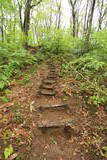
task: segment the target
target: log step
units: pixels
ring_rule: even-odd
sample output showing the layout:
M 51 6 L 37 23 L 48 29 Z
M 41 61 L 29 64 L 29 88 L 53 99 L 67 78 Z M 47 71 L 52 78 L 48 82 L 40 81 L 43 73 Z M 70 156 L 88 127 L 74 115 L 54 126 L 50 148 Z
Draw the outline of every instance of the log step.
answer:
M 40 91 L 40 94 L 46 96 L 55 96 L 56 95 L 55 91 L 51 90 L 48 90 L 44 89 Z
M 58 74 L 57 74 L 53 72 L 49 72 L 48 75 L 49 76 L 56 76 L 56 78 Z
M 40 90 L 41 89 L 53 90 L 54 88 L 54 86 L 52 85 L 46 85 L 44 84 L 40 86 Z
M 42 83 L 47 84 L 51 84 L 51 85 L 55 83 L 55 80 L 51 80 L 47 79 L 42 81 L 44 82 Z
M 55 73 L 57 71 L 52 69 L 51 68 L 50 73 Z
M 51 65 L 53 64 L 47 66 L 50 68 L 55 68 L 55 65 Z
M 54 64 L 50 63 L 48 63 L 48 66 L 56 66 Z
M 52 67 L 51 67 L 48 69 L 56 71 L 56 68 Z
M 55 122 L 49 121 L 51 122 L 47 121 L 43 121 L 38 123 L 38 127 L 42 129 L 43 128 L 47 129 L 50 128 L 57 128 L 70 126 L 74 124 L 74 121 L 71 119 L 67 120 L 63 120 L 59 122 Z
M 48 68 L 53 71 L 56 71 L 56 68 L 52 67 Z
M 48 78 L 49 79 L 53 79 L 58 77 L 55 75 L 48 75 L 47 79 Z
M 69 107 L 69 105 L 67 104 L 58 104 L 56 105 L 48 105 L 40 106 L 39 109 L 41 111 L 43 111 L 47 109 L 59 109 L 57 110 L 68 109 Z

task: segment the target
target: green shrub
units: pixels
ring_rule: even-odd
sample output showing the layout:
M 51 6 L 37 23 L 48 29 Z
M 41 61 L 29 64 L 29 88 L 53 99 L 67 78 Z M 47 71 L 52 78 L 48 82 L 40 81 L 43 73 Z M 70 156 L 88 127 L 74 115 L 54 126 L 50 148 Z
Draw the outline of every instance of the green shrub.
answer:
M 81 81 L 80 86 L 82 94 L 83 93 L 88 94 L 88 103 L 98 105 L 103 104 L 107 104 L 107 90 L 106 86 L 107 74 L 107 65 L 106 60 L 107 56 L 107 51 L 104 49 L 100 49 L 100 53 L 98 48 L 94 50 L 89 52 L 89 53 L 79 57 L 80 58 L 74 57 L 76 58 L 72 61 L 69 61 L 65 62 L 62 66 L 63 70 L 63 74 L 65 75 L 69 75 L 73 74 L 77 80 Z M 103 52 L 104 51 L 106 52 Z
M 25 68 L 26 65 L 29 65 L 37 63 L 37 58 L 32 55 L 31 55 L 24 50 L 21 46 L 17 44 L 17 45 L 13 43 L 0 43 L 0 90 L 3 90 L 7 85 L 8 87 L 9 82 L 9 79 L 13 76 L 14 76 L 19 73 L 22 68 Z
M 52 29 L 54 30 L 52 30 L 48 33 L 47 34 L 44 38 L 40 40 L 40 43 L 42 46 L 43 47 L 42 52 L 48 52 L 53 53 L 57 55 L 57 54 L 62 53 L 71 52 L 71 51 L 74 46 L 75 38 L 74 40 L 72 36 L 71 36 L 69 31 L 65 30 L 66 31 L 59 29 L 61 30 Z

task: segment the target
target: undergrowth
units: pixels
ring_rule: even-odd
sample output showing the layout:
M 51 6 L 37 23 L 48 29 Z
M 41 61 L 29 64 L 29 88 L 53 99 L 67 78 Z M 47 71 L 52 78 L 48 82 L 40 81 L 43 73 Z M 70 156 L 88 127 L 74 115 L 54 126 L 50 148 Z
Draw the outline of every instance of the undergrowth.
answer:
M 22 69 L 23 71 L 26 67 L 27 66 L 32 66 L 39 63 L 43 60 L 43 56 L 38 56 L 38 54 L 37 54 L 34 56 L 29 53 L 27 53 L 27 51 L 22 48 L 21 45 L 20 45 L 16 43 L 0 43 L 0 91 L 2 91 L 7 88 L 8 88 L 9 85 L 12 78 L 16 78 L 15 77 L 22 74 Z
M 106 105 L 107 103 L 107 52 L 107 36 L 106 31 L 99 32 L 92 35 L 90 43 L 86 43 L 84 39 L 74 38 L 71 36 L 69 30 L 64 31 L 60 30 L 57 31 L 53 31 L 49 32 L 46 37 L 41 40 L 40 42 L 42 46 L 42 51 L 48 53 L 49 57 L 53 58 L 54 61 L 62 66 L 62 73 L 64 77 L 67 77 L 73 75 L 80 83 L 81 94 L 84 95 L 88 103 L 92 105 L 97 106 Z
M 93 38 L 91 44 L 92 44 L 92 48 L 88 51 L 88 53 L 79 52 L 79 56 L 74 52 L 72 53 L 74 58 L 73 57 L 73 62 L 72 59 L 68 59 L 68 57 L 67 56 L 65 61 L 65 56 L 62 65 L 63 71 L 63 75 L 66 76 L 73 74 L 75 78 L 79 81 L 80 81 L 81 94 L 86 96 L 87 100 L 88 103 L 97 106 L 106 105 L 107 103 L 107 63 L 107 51 L 106 47 L 107 45 L 107 41 L 106 43 L 107 35 L 106 37 L 103 31 L 102 33 L 100 33 L 93 35 Z M 80 50 L 81 51 L 83 46 L 82 45 Z M 101 36 L 101 40 L 100 38 Z

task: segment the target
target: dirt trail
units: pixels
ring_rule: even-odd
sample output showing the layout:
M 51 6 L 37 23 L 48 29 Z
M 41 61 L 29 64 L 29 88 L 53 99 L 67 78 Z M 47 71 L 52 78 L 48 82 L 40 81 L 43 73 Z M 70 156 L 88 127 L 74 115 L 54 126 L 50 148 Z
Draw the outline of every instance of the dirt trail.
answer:
M 45 77 L 42 77 L 42 79 L 39 90 L 39 95 L 36 99 L 35 106 L 36 111 L 35 116 L 35 120 L 34 137 L 32 145 L 32 151 L 28 158 L 30 160 L 79 160 L 83 160 L 84 159 L 83 154 L 81 151 L 81 143 L 83 136 L 83 132 L 82 127 L 88 123 L 84 121 L 83 117 L 81 118 L 82 114 L 84 114 L 83 111 L 82 105 L 77 98 L 74 98 L 74 96 L 66 101 L 63 100 L 64 95 L 57 92 L 61 92 L 60 85 L 60 78 L 59 78 L 57 69 L 54 65 L 49 63 L 47 66 L 48 66 L 48 71 L 45 70 L 44 73 L 46 73 Z M 62 105 L 64 105 L 65 104 L 64 108 Z M 48 108 L 45 107 L 48 106 Z M 45 85 L 45 90 L 44 88 Z M 77 106 L 80 105 L 82 106 Z M 88 122 L 88 117 L 87 120 Z
M 14 149 L 14 153 L 18 153 L 22 158 L 20 159 L 27 160 L 106 160 L 102 154 L 102 147 L 107 145 L 107 116 L 102 107 L 96 108 L 96 113 L 92 116 L 87 105 L 85 105 L 83 96 L 81 94 L 79 86 L 79 82 L 72 77 L 65 79 L 65 80 L 59 76 L 60 74 L 60 68 L 58 65 L 51 63 L 42 63 L 38 68 L 37 72 L 31 76 L 30 81 L 27 85 L 21 85 L 15 81 L 11 86 L 11 94 L 9 95 L 10 103 L 7 103 L 1 111 L 3 117 L 0 122 L 1 128 L 0 133 L 0 145 L 1 149 L 0 151 L 0 155 L 3 155 L 4 148 L 12 144 Z M 7 141 L 4 140 L 6 134 Z M 12 107 L 8 107 L 11 103 Z M 1 156 L 0 160 L 4 160 Z M 24 76 L 20 78 L 23 80 Z

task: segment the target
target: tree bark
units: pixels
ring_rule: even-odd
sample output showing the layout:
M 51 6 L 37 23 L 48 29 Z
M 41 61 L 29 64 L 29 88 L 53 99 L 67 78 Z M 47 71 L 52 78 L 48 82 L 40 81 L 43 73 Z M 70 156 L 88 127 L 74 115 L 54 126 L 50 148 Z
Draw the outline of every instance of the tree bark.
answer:
M 26 37 L 27 35 L 28 37 L 28 33 L 30 24 L 30 18 L 31 4 L 32 0 L 27 0 L 26 7 L 25 7 L 24 20 L 23 27 L 23 31 Z
M 4 42 L 4 17 L 2 9 L 1 11 L 1 28 L 0 26 L 1 32 L 2 42 Z
M 72 8 L 72 12 L 73 26 L 73 33 L 72 34 L 74 38 L 76 35 L 76 15 L 75 6 L 77 2 L 77 0 L 74 1 L 74 2 L 71 0 L 70 1 L 70 3 Z
M 86 37 L 86 41 L 89 42 L 91 33 L 92 25 L 93 18 L 95 6 L 96 4 L 96 0 L 93 0 L 92 2 L 90 15 L 89 22 L 89 24 Z
M 19 10 L 20 23 L 21 29 L 24 34 L 25 38 L 24 46 L 26 47 L 28 44 L 28 39 L 27 41 L 28 35 L 28 34 L 30 26 L 30 19 L 31 9 L 38 5 L 43 1 L 41 0 L 40 0 L 34 5 L 32 5 L 32 0 L 27 0 L 25 6 L 24 16 L 24 20 L 22 23 L 22 6 L 19 2 L 20 1 L 16 0 L 18 1 Z
M 87 1 L 85 13 L 84 22 L 84 26 L 83 31 L 85 36 L 86 32 L 86 28 L 87 30 L 86 23 L 87 25 L 87 20 L 88 8 L 89 4 L 88 0 Z
M 61 24 L 61 0 L 60 3 L 58 5 L 58 20 L 57 29 L 59 29 Z

